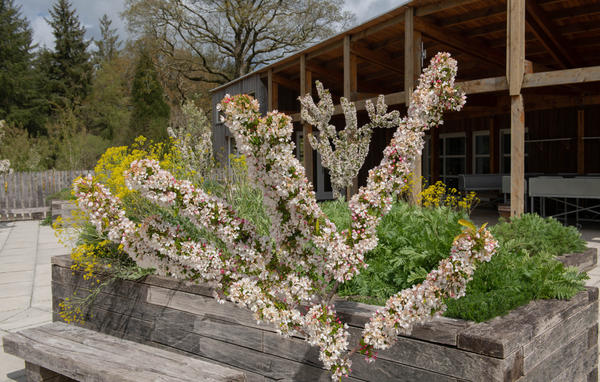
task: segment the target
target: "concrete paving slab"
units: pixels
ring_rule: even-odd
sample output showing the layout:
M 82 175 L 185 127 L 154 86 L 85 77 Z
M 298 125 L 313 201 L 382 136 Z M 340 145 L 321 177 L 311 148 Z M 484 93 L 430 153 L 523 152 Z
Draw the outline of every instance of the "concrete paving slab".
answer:
M 0 257 L 0 278 L 2 277 L 2 273 L 9 272 L 13 272 L 32 271 L 34 267 L 34 263 L 33 261 L 29 263 L 6 264 L 2 264 L 1 259 Z
M 49 302 L 51 306 L 52 299 L 51 288 L 45 286 L 34 288 L 32 296 L 32 302 L 31 300 L 32 305 L 38 305 L 47 307 Z
M 36 257 L 35 253 L 27 253 L 29 254 L 17 255 L 9 256 L 5 256 L 1 257 L 2 264 L 8 264 L 27 263 L 31 263 L 35 262 L 36 258 Z
M 32 296 L 28 295 L 26 296 L 10 297 L 6 297 L 0 298 L 0 308 L 3 311 L 9 311 L 17 309 L 24 309 L 28 308 L 30 304 L 31 297 Z
M 6 272 L 0 273 L 0 288 L 2 288 L 2 285 L 9 283 L 31 281 L 33 280 L 33 271 L 23 271 L 19 272 Z M 0 267 L 1 270 L 1 264 Z
M 30 308 L 17 314 L 6 320 L 0 323 L 0 329 L 11 332 L 13 331 L 17 331 L 32 327 L 38 326 L 51 321 L 52 319 L 52 314 L 50 311 L 42 310 L 34 308 Z
M 3 298 L 25 296 L 31 296 L 32 286 L 31 282 L 20 282 L 16 283 L 5 284 L 0 287 L 0 299 Z
M 24 257 L 35 256 L 36 252 L 36 247 L 30 248 L 8 249 L 2 251 L 0 258 L 13 257 Z

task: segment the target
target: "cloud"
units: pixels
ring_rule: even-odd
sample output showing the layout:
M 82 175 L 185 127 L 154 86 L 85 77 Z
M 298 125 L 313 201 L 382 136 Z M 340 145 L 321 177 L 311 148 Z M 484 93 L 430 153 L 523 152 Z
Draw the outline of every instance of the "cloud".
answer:
M 99 1 L 87 0 L 71 0 L 72 6 L 75 9 L 81 23 L 86 29 L 86 39 L 100 38 L 99 20 L 103 14 L 107 14 L 112 21 L 112 28 L 116 29 L 121 40 L 126 40 L 128 36 L 125 23 L 120 17 L 120 13 L 124 10 L 124 0 L 103 0 Z M 28 18 L 34 33 L 33 34 L 34 43 L 37 43 L 41 47 L 45 45 L 49 48 L 53 48 L 54 44 L 54 38 L 51 28 L 43 18 L 49 18 L 49 10 L 57 1 L 39 0 L 20 0 L 21 10 L 22 15 Z
M 53 34 L 52 28 L 42 16 L 38 16 L 32 21 L 31 26 L 33 30 L 33 38 L 34 42 L 41 48 L 45 47 L 49 48 L 53 48 L 55 39 Z
M 112 27 L 116 29 L 122 42 L 129 37 L 125 21 L 121 19 L 120 14 L 124 9 L 125 0 L 71 0 L 82 25 L 86 26 L 86 39 L 100 38 L 99 20 L 105 12 L 112 21 Z M 49 17 L 48 9 L 56 2 L 45 0 L 19 0 L 22 14 L 30 20 L 34 35 L 34 40 L 40 47 L 45 46 L 52 48 L 54 44 L 54 39 L 51 28 L 44 19 Z M 345 0 L 344 9 L 353 12 L 356 16 L 356 22 L 359 24 L 403 4 L 406 1 L 390 0 Z
M 356 16 L 357 25 L 363 23 L 370 19 L 380 15 L 390 10 L 398 7 L 407 2 L 408 1 L 388 0 L 345 0 L 344 9 L 353 12 Z

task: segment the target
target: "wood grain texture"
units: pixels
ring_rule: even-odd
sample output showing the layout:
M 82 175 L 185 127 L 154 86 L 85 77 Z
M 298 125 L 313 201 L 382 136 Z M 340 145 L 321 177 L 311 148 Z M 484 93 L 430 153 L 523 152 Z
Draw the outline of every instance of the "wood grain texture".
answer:
M 7 353 L 23 358 L 27 361 L 71 378 L 82 381 L 195 381 L 199 379 L 207 381 L 245 381 L 243 373 L 205 362 L 100 333 L 61 323 L 53 323 L 47 325 L 10 334 L 4 337 L 4 348 Z
M 595 318 L 598 311 L 598 288 L 587 288 L 569 301 L 549 300 L 534 301 L 505 315 L 481 324 L 446 318 L 432 320 L 415 326 L 410 336 L 399 336 L 397 346 L 379 353 L 378 361 L 367 365 L 361 356 L 355 354 L 351 381 L 498 381 L 511 381 L 523 378 L 530 372 L 541 378 L 546 377 L 592 375 L 595 369 L 586 361 L 597 346 L 598 330 Z M 274 326 L 256 323 L 251 313 L 228 302 L 219 305 L 211 296 L 210 289 L 202 285 L 187 285 L 171 279 L 152 276 L 141 282 L 124 282 L 101 292 L 89 312 L 92 316 L 85 325 L 89 328 L 156 347 L 164 348 L 245 371 L 249 380 L 260 382 L 270 380 L 299 381 L 328 380 L 328 375 L 318 358 L 318 349 L 307 344 L 302 337 L 283 338 L 276 333 Z M 75 291 L 84 297 L 88 285 L 81 280 L 81 274 L 58 265 L 70 266 L 69 260 L 56 259 L 53 268 L 53 287 L 55 304 Z M 353 347 L 365 324 L 378 307 L 354 302 L 338 300 L 335 305 L 341 319 L 349 323 Z M 570 343 L 576 350 L 565 352 L 561 365 L 571 365 L 574 371 L 566 374 L 564 369 L 541 373 L 539 365 L 547 365 L 557 349 Z M 580 350 L 586 355 L 582 358 L 575 353 Z

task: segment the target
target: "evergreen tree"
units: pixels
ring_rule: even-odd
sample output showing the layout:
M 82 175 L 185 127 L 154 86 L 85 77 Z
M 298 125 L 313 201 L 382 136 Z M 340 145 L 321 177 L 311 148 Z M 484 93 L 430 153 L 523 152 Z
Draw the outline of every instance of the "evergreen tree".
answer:
M 105 13 L 99 21 L 100 23 L 101 39 L 95 42 L 97 49 L 94 53 L 96 63 L 100 64 L 104 61 L 110 61 L 115 57 L 120 47 L 121 43 L 115 29 L 111 29 L 112 22 Z
M 170 116 L 170 108 L 166 102 L 163 89 L 158 79 L 158 75 L 153 63 L 147 51 L 142 50 L 139 57 L 136 67 L 132 86 L 131 95 L 133 107 L 130 125 L 131 132 L 134 136 L 143 135 L 156 141 L 168 139 L 167 127 Z
M 31 132 L 36 132 L 43 124 L 45 119 L 42 98 L 37 91 L 36 86 L 38 77 L 33 69 L 33 56 L 32 31 L 27 19 L 21 15 L 21 7 L 15 5 L 14 0 L 0 0 L 0 120 L 5 119 L 9 122 L 25 128 Z
M 90 62 L 90 56 L 87 50 L 89 42 L 85 41 L 85 29 L 81 24 L 69 0 L 57 0 L 56 4 L 49 10 L 51 18 L 47 20 L 52 27 L 55 40 L 55 48 L 51 55 L 50 65 L 48 69 L 48 89 L 51 94 L 51 99 L 57 106 L 62 107 L 80 103 L 88 93 L 91 80 L 92 66 Z

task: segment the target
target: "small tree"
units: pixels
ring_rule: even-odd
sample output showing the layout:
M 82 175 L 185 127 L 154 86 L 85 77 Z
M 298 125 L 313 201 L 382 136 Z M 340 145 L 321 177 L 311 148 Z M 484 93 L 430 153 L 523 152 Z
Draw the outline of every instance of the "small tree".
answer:
M 237 0 L 127 0 L 124 15 L 132 32 L 149 34 L 159 44 L 162 54 L 170 59 L 171 63 L 190 79 L 215 83 L 225 83 L 246 74 L 258 67 L 274 61 L 313 43 L 333 35 L 352 20 L 352 16 L 342 10 L 343 0 L 300 0 L 292 1 L 270 0 L 255 1 Z M 188 56 L 178 54 L 179 49 L 191 52 Z
M 99 64 L 103 62 L 112 60 L 117 54 L 120 47 L 121 43 L 115 29 L 111 29 L 112 21 L 105 13 L 99 21 L 100 25 L 101 39 L 94 42 L 97 48 L 94 54 L 95 61 Z
M 196 181 L 207 175 L 213 163 L 212 136 L 211 124 L 202 110 L 196 107 L 193 101 L 189 100 L 184 103 L 180 117 L 176 119 L 176 123 L 168 128 L 168 133 L 171 138 L 175 140 L 175 144 L 179 150 L 187 173 L 195 174 Z
M 308 138 L 311 145 L 321 156 L 322 165 L 330 171 L 334 197 L 338 198 L 344 195 L 344 190 L 348 187 L 352 186 L 353 180 L 358 174 L 369 151 L 370 142 L 373 129 L 380 127 L 388 128 L 397 127 L 400 119 L 398 110 L 387 113 L 387 106 L 383 95 L 379 96 L 375 107 L 370 100 L 366 100 L 366 107 L 371 121 L 358 128 L 356 109 L 355 105 L 342 96 L 340 102 L 344 113 L 346 124 L 345 128 L 338 132 L 335 126 L 329 123 L 334 111 L 334 107 L 330 92 L 323 88 L 322 82 L 316 81 L 316 87 L 320 99 L 319 103 L 315 104 L 310 94 L 299 97 L 302 106 L 301 115 L 306 122 L 316 127 L 319 132 L 318 138 L 311 134 Z
M 155 141 L 164 140 L 168 138 L 167 127 L 170 115 L 170 109 L 168 104 L 166 103 L 163 89 L 158 79 L 158 75 L 151 58 L 146 50 L 142 48 L 135 71 L 131 92 L 131 100 L 133 104 L 133 108 L 130 123 L 130 128 L 131 132 L 134 136 L 143 135 Z
M 68 0 L 58 0 L 49 11 L 50 15 L 48 22 L 52 27 L 55 40 L 55 50 L 49 53 L 50 57 L 49 67 L 45 69 L 48 74 L 48 87 L 54 104 L 64 108 L 81 102 L 87 96 L 91 79 L 92 67 L 88 50 L 89 42 L 85 40 L 85 29 L 81 24 L 77 15 Z

